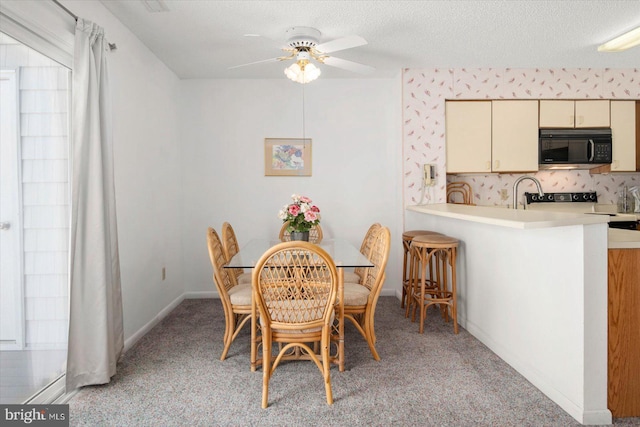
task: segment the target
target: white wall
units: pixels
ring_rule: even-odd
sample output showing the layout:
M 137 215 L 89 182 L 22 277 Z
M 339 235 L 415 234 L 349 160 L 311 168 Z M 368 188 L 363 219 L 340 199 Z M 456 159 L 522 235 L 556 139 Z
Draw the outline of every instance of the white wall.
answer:
M 400 187 L 401 183 L 401 85 L 399 75 L 397 79 L 338 80 L 320 79 L 304 87 L 305 136 L 312 139 L 312 177 L 264 177 L 264 138 L 303 137 L 302 114 L 303 86 L 285 79 L 271 80 L 182 80 L 180 112 L 183 184 L 182 205 L 184 210 L 182 232 L 184 255 L 185 287 L 191 295 L 209 295 L 215 291 L 205 238 L 206 228 L 211 225 L 219 232 L 224 221 L 229 221 L 234 228 L 241 246 L 252 238 L 276 238 L 282 223 L 277 217 L 278 210 L 289 202 L 292 192 L 311 197 L 321 210 L 323 231 L 326 237 L 346 238 L 358 247 L 371 223 L 378 222 L 391 228 L 393 242 L 384 293 L 393 295 L 400 285 L 401 251 L 400 241 L 402 210 Z
M 118 49 L 109 53 L 108 64 L 113 107 L 115 182 L 124 315 L 124 330 L 125 340 L 129 339 L 146 325 L 154 321 L 162 310 L 169 306 L 184 294 L 182 275 L 180 172 L 181 141 L 178 132 L 178 105 L 179 79 L 99 2 L 62 1 L 66 7 L 82 18 L 89 19 L 104 27 L 107 40 L 118 45 Z M 163 282 L 161 272 L 166 265 L 167 277 Z

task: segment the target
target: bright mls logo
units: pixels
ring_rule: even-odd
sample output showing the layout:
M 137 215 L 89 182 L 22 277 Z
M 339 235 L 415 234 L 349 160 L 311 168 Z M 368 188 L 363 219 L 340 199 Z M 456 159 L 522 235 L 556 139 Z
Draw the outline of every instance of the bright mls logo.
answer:
M 0 409 L 2 414 L 2 426 L 22 426 L 26 425 L 56 427 L 69 427 L 69 404 L 62 405 L 0 405 Z

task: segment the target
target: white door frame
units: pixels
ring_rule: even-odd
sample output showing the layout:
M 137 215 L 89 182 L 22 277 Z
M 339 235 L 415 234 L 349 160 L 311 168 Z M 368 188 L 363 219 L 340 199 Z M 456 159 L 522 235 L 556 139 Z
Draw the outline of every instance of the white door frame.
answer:
M 13 320 L 15 330 L 7 337 L 1 337 L 0 344 L 0 350 L 23 350 L 25 341 L 24 294 L 24 262 L 23 243 L 21 165 L 21 152 L 20 143 L 18 74 L 17 70 L 0 70 L 0 80 L 2 84 L 2 131 L 0 145 L 0 152 L 2 192 L 2 205 L 5 206 L 4 212 L 0 212 L 0 222 L 6 222 L 9 229 L 0 231 L 2 235 L 2 251 L 0 263 L 2 264 L 0 275 L 4 290 L 11 292 L 10 300 L 3 296 L 3 313 L 8 308 L 10 313 L 9 321 Z M 12 238 L 7 242 L 7 236 Z

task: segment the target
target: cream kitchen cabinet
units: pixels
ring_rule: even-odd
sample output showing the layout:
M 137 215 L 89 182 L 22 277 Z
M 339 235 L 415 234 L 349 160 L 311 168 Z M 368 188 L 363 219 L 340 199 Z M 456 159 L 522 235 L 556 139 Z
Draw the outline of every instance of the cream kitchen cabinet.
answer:
M 542 128 L 575 128 L 606 127 L 610 126 L 610 100 L 540 100 L 539 111 L 539 126 Z
M 538 102 L 534 100 L 494 100 L 492 104 L 492 172 L 525 172 L 538 170 Z
M 446 166 L 447 173 L 486 173 L 491 172 L 491 101 L 447 101 L 445 104 Z
M 640 170 L 640 166 L 636 160 L 638 156 L 636 120 L 636 101 L 617 101 L 611 100 L 611 107 L 612 148 L 613 152 L 611 168 L 611 172 L 624 172 Z
M 447 173 L 529 172 L 538 170 L 538 102 L 533 100 L 496 100 L 492 101 L 446 101 L 446 133 Z

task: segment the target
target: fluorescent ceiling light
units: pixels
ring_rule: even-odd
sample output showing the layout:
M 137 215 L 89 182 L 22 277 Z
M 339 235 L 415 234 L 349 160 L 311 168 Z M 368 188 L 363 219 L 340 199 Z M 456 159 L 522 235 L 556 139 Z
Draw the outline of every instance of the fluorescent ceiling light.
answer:
M 638 27 L 622 35 L 603 44 L 598 47 L 598 51 L 615 52 L 619 51 L 623 51 L 630 48 L 640 44 L 640 27 Z

